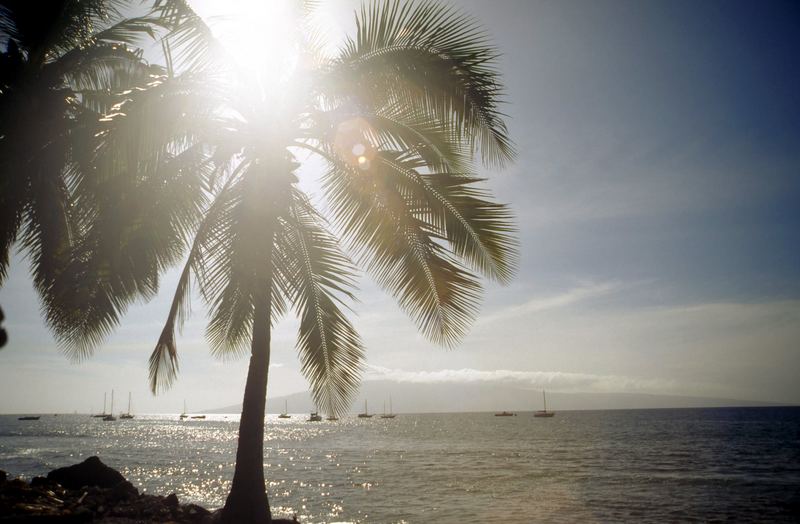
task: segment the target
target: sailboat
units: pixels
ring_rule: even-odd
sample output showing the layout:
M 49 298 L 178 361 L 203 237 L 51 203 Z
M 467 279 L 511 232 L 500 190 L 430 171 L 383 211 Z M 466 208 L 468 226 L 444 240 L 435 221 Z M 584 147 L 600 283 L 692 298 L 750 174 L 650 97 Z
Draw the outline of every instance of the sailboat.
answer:
M 309 421 L 313 422 L 317 422 L 322 421 L 322 416 L 318 413 L 318 409 L 315 409 L 315 411 L 310 413 Z
M 392 411 L 392 403 L 391 394 L 389 397 L 389 405 L 390 407 L 389 412 L 387 415 L 385 408 L 385 402 L 384 405 L 384 411 L 380 418 L 385 419 L 392 419 L 396 417 L 396 416 Z
M 183 412 L 180 414 L 179 418 L 182 420 L 188 418 L 188 416 L 186 412 L 186 402 L 184 399 L 183 408 Z
M 542 391 L 544 408 L 545 409 L 534 412 L 534 417 L 547 418 L 553 417 L 556 413 L 552 411 L 547 411 L 546 399 L 545 390 Z
M 365 409 L 363 413 L 358 414 L 358 418 L 372 418 L 373 416 L 374 415 L 368 414 L 367 404 L 367 400 L 365 398 Z
M 114 391 L 112 388 L 110 411 L 109 409 L 109 414 L 105 415 L 103 418 L 104 421 L 116 421 L 116 417 L 113 416 Z
M 283 413 L 280 414 L 278 418 L 284 419 L 288 419 L 292 417 L 288 414 L 288 400 L 285 400 L 285 408 L 283 412 Z
M 133 419 L 134 417 L 135 416 L 131 414 L 131 392 L 129 392 L 129 397 L 128 408 L 127 413 L 122 414 L 120 415 L 120 419 Z
M 96 414 L 91 416 L 94 418 L 105 418 L 107 414 L 106 413 L 106 402 L 107 396 L 106 398 L 107 393 L 104 392 L 104 397 L 103 410 L 102 414 Z

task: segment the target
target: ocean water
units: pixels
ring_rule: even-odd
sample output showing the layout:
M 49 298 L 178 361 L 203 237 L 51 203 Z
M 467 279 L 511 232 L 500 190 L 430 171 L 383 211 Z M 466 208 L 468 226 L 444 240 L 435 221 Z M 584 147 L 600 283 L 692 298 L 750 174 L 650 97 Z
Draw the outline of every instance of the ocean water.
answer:
M 800 408 L 719 408 L 703 409 L 560 412 L 553 419 L 535 419 L 530 412 L 513 417 L 495 417 L 490 413 L 398 415 L 397 419 L 343 419 L 338 422 L 306 423 L 307 414 L 284 420 L 267 417 L 265 468 L 273 514 L 296 515 L 304 522 L 602 522 L 722 522 L 796 522 L 800 514 Z M 27 479 L 96 454 L 143 490 L 164 495 L 174 492 L 182 499 L 215 508 L 223 504 L 233 472 L 238 416 L 214 415 L 203 421 L 179 421 L 177 416 L 138 416 L 134 419 L 106 422 L 83 415 L 45 415 L 38 421 L 18 421 L 16 416 L 0 416 L 0 469 Z

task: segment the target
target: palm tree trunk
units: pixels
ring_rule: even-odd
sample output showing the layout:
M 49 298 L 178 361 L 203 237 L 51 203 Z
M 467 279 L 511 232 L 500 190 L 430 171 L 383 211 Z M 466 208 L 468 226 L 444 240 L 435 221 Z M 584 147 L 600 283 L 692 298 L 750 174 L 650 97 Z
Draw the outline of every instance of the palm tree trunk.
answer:
M 271 522 L 271 514 L 265 484 L 263 462 L 264 420 L 270 353 L 270 329 L 271 307 L 270 293 L 271 285 L 271 269 L 267 281 L 266 291 L 256 298 L 251 354 L 240 422 L 236 463 L 232 486 L 222 513 L 222 521 L 230 523 L 264 523 Z

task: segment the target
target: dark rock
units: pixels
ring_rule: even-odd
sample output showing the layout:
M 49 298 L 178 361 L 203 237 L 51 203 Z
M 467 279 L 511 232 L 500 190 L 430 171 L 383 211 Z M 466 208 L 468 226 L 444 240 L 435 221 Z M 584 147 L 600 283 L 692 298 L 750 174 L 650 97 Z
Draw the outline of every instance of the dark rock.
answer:
M 7 478 L 7 474 L 5 471 L 1 470 L 0 471 L 0 484 L 6 482 Z
M 87 507 L 83 506 L 79 506 L 78 508 L 74 510 L 73 515 L 76 519 L 87 520 L 93 520 L 93 512 Z
M 53 471 L 47 478 L 38 477 L 29 483 L 21 479 L 6 480 L 0 483 L 0 524 L 11 523 L 54 523 L 61 524 L 94 522 L 108 524 L 148 524 L 152 522 L 169 522 L 175 524 L 212 524 L 219 521 L 220 511 L 212 513 L 200 506 L 193 504 L 181 504 L 175 493 L 165 497 L 141 493 L 116 471 L 104 465 L 95 456 L 78 465 Z M 275 522 L 297 522 L 276 520 Z
M 138 497 L 139 493 L 137 488 L 132 485 L 129 481 L 125 480 L 125 481 L 119 483 L 111 489 L 111 497 L 116 500 L 126 500 Z
M 57 469 L 50 472 L 47 476 L 48 479 L 55 481 L 67 488 L 72 489 L 78 489 L 84 486 L 96 486 L 106 488 L 114 487 L 121 482 L 125 481 L 124 477 L 117 471 L 103 464 L 98 457 L 92 456 L 79 464 Z
M 49 488 L 57 486 L 57 482 L 54 481 L 45 477 L 40 476 L 36 476 L 31 479 L 30 484 L 31 487 L 44 487 Z
M 194 504 L 187 504 L 184 510 L 191 514 L 205 515 L 209 515 L 211 512 L 205 508 L 201 506 Z

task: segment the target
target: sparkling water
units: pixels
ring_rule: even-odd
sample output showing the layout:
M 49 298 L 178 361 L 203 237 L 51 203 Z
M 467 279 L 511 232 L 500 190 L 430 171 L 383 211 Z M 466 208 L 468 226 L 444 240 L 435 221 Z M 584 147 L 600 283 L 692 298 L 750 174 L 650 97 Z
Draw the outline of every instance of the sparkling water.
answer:
M 336 422 L 307 422 L 308 415 L 298 414 L 289 419 L 267 418 L 264 465 L 273 515 L 296 515 L 303 522 L 541 522 L 680 521 L 795 522 L 800 512 L 800 408 L 719 408 L 703 409 L 560 412 L 552 419 L 534 418 L 532 413 L 519 412 L 515 417 L 494 417 L 492 413 L 398 415 L 395 419 L 345 417 Z M 177 415 L 138 415 L 132 420 L 104 421 L 84 415 L 43 415 L 39 421 L 18 421 L 16 416 L 0 416 L 0 469 L 27 478 L 97 455 L 145 492 L 164 495 L 175 492 L 183 502 L 195 502 L 211 509 L 221 506 L 230 487 L 234 464 L 238 415 L 210 415 L 204 420 L 180 420 Z

